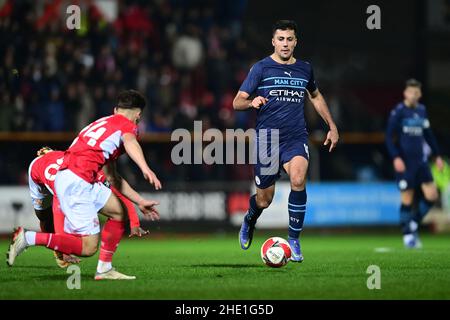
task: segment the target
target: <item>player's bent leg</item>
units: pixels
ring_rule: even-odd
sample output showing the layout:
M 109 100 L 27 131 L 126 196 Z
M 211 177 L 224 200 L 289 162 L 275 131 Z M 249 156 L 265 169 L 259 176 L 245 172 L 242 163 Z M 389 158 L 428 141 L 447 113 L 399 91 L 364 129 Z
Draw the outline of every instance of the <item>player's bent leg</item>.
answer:
M 79 256 L 83 255 L 82 246 L 83 248 L 83 241 L 80 237 L 69 234 L 62 234 L 42 233 L 26 230 L 22 227 L 18 227 L 14 232 L 12 236 L 12 240 L 7 253 L 7 262 L 8 266 L 12 266 L 14 263 L 16 258 L 26 249 L 31 246 L 44 246 L 50 249 L 59 251 L 69 255 L 74 254 Z
M 50 206 L 49 208 L 42 210 L 35 209 L 35 213 L 40 223 L 40 228 L 42 232 L 51 233 L 55 232 L 54 231 L 54 221 L 53 216 L 52 209 Z
M 418 202 L 417 211 L 415 217 L 415 221 L 420 224 L 429 211 L 434 205 L 438 198 L 438 193 L 436 185 L 432 181 L 427 183 L 422 183 L 421 188 L 424 196 L 420 198 Z
M 100 213 L 113 220 L 122 221 L 126 220 L 126 207 L 120 199 L 113 193 L 111 193 L 109 197 L 104 206 L 100 209 L 99 213 Z
M 306 190 L 306 177 L 308 165 L 308 160 L 302 156 L 295 156 L 288 162 L 283 165 L 290 178 L 291 188 L 288 201 L 289 221 L 288 240 L 291 247 L 292 253 L 291 261 L 298 262 L 302 262 L 304 259 L 302 253 L 299 239 L 303 226 L 306 210 L 307 195 Z
M 306 178 L 308 166 L 308 161 L 305 157 L 301 156 L 295 156 L 288 162 L 283 165 L 284 168 L 289 176 L 291 185 L 291 189 L 296 191 L 300 191 L 305 189 L 306 182 Z
M 55 195 L 53 198 L 52 205 L 53 224 L 54 228 L 54 233 L 60 234 L 65 233 L 64 229 L 64 225 L 65 217 L 61 209 L 60 204 L 58 199 Z M 55 251 L 53 252 L 55 259 L 55 261 L 58 267 L 62 268 L 66 268 L 72 264 L 76 264 L 80 263 L 80 259 L 75 256 L 65 254 L 59 251 Z
M 82 251 L 81 256 L 89 257 L 94 255 L 97 251 L 98 250 L 99 234 L 94 234 L 96 235 L 90 235 L 81 237 L 82 243 Z
M 438 197 L 438 191 L 435 183 L 433 182 L 429 182 L 427 183 L 423 183 L 421 186 L 424 196 L 426 200 L 433 203 L 437 201 Z
M 412 208 L 414 197 L 414 190 L 412 189 L 401 190 L 400 222 L 400 224 L 403 236 L 403 243 L 406 248 L 417 248 L 418 246 L 416 232 L 417 234 L 418 224 L 414 221 L 413 216 Z
M 247 250 L 251 245 L 256 222 L 263 210 L 269 206 L 274 196 L 275 184 L 274 184 L 265 189 L 256 188 L 256 194 L 250 197 L 249 204 L 249 209 L 243 220 L 239 234 L 239 239 L 240 245 L 243 250 Z
M 275 183 L 267 188 L 263 189 L 257 187 L 256 190 L 255 199 L 255 203 L 258 209 L 262 209 L 263 210 L 269 207 L 273 199 L 275 190 Z
M 112 266 L 112 262 L 113 256 L 120 242 L 125 230 L 125 222 L 127 215 L 127 210 L 125 205 L 113 192 L 100 212 L 108 217 L 108 219 L 105 224 L 101 233 L 101 245 L 99 259 L 97 267 L 97 271 L 95 277 L 96 280 L 115 279 L 119 280 L 124 279 L 128 280 L 136 278 L 134 277 L 126 276 L 116 271 Z
M 415 233 L 416 247 L 421 247 L 422 245 L 419 238 L 418 233 L 420 225 L 422 221 L 427 214 L 434 205 L 438 198 L 438 193 L 437 188 L 433 181 L 421 183 L 422 194 L 417 202 L 417 207 L 413 217 L 414 220 L 417 225 L 417 230 Z M 432 179 L 430 172 L 430 180 Z

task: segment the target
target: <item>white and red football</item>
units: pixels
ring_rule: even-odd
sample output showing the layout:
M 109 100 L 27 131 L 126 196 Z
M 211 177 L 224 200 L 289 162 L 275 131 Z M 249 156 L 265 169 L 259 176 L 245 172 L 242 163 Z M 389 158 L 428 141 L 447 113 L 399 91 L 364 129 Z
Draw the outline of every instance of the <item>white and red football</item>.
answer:
M 289 260 L 291 256 L 291 249 L 288 242 L 284 239 L 279 237 L 271 237 L 264 242 L 261 248 L 261 257 L 263 261 L 267 266 L 277 268 L 286 265 Z

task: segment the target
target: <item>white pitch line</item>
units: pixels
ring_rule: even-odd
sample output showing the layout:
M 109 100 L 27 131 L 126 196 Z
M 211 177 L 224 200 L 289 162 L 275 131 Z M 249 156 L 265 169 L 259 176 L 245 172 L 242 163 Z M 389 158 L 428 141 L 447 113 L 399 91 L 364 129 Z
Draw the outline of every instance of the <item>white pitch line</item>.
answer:
M 379 248 L 375 248 L 374 251 L 380 253 L 384 253 L 393 251 L 392 250 L 392 248 L 384 247 L 377 247 Z

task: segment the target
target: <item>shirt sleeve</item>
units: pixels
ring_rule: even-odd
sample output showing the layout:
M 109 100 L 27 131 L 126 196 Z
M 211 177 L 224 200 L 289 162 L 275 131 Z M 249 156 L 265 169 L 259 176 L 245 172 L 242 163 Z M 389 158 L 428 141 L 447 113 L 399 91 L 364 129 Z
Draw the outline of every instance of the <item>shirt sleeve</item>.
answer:
M 133 122 L 129 121 L 126 122 L 125 121 L 121 127 L 122 135 L 122 136 L 127 133 L 131 133 L 132 134 L 138 138 L 139 134 L 138 127 Z
M 439 147 L 438 146 L 437 141 L 431 129 L 430 124 L 427 113 L 425 111 L 424 129 L 423 127 L 424 138 L 430 147 L 434 156 L 436 156 L 440 155 Z
M 306 87 L 309 93 L 315 92 L 313 91 L 317 90 L 317 86 L 315 80 L 313 69 L 311 65 L 310 65 L 311 67 L 310 72 L 310 76 L 308 80 L 308 83 Z
M 393 135 L 395 134 L 398 136 L 400 125 L 399 127 L 400 116 L 398 111 L 394 109 L 395 110 L 392 110 L 389 118 L 388 121 L 385 140 L 386 146 L 390 156 L 391 156 L 392 160 L 400 155 L 400 153 L 394 141 Z
M 242 84 L 239 90 L 247 93 L 251 95 L 255 92 L 259 85 L 261 81 L 262 72 L 262 68 L 260 63 L 255 63 L 257 64 L 253 65 L 248 74 L 246 78 Z

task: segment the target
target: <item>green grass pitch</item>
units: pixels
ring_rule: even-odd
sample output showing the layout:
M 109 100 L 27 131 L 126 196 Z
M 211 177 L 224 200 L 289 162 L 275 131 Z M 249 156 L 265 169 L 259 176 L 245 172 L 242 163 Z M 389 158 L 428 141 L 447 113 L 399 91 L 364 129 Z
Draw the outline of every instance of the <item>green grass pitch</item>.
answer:
M 309 235 L 305 233 L 301 242 L 306 260 L 300 264 L 290 262 L 284 268 L 274 269 L 264 266 L 260 258 L 260 246 L 269 235 L 258 234 L 248 252 L 241 250 L 238 244 L 237 235 L 219 236 L 200 236 L 149 239 L 123 240 L 114 259 L 114 264 L 119 271 L 138 276 L 135 281 L 109 281 L 97 282 L 93 280 L 98 255 L 84 259 L 81 263 L 81 290 L 69 290 L 66 285 L 69 274 L 55 265 L 51 252 L 44 248 L 30 248 L 17 259 L 15 265 L 9 269 L 4 262 L 0 267 L 0 299 L 450 299 L 450 235 L 423 235 L 424 248 L 420 250 L 408 250 L 403 248 L 400 236 L 388 235 Z M 366 272 L 369 265 L 378 265 L 381 271 L 381 290 L 368 290 L 366 281 L 370 275 Z M 3 254 L 7 251 L 8 242 L 4 239 L 0 244 Z M 273 232 L 273 237 L 283 232 Z

